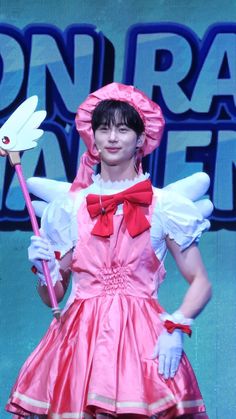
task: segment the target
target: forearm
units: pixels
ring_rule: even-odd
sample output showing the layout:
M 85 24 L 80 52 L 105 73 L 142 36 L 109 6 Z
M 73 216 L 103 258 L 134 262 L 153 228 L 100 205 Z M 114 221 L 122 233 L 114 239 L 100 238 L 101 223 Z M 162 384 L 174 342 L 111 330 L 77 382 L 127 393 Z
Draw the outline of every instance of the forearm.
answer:
M 179 247 L 173 240 L 167 239 L 168 247 L 174 257 L 180 272 L 187 281 L 189 283 L 189 287 L 184 297 L 183 301 L 178 309 L 186 318 L 195 318 L 203 309 L 211 297 L 212 292 L 211 287 L 206 270 L 201 257 L 198 247 L 194 244 L 185 250 L 181 252 Z
M 62 300 L 67 290 L 70 279 L 71 272 L 70 268 L 72 256 L 72 250 L 70 250 L 60 261 L 60 271 L 59 276 L 60 276 L 59 280 L 55 283 L 54 288 L 55 295 L 58 303 Z M 40 281 L 39 284 L 37 288 L 38 293 L 43 302 L 51 308 L 51 304 L 48 292 L 47 286 L 45 285 L 40 285 Z
M 210 299 L 212 295 L 212 288 L 210 283 L 206 277 L 200 275 L 195 277 L 188 289 L 184 297 L 183 301 L 178 310 L 187 318 L 195 318 L 204 308 Z
M 38 293 L 41 299 L 47 306 L 51 307 L 51 302 L 49 297 L 48 290 L 46 285 L 41 285 L 39 284 L 37 288 Z M 63 299 L 65 292 L 62 284 L 61 281 L 59 281 L 55 283 L 54 289 L 55 295 L 58 303 Z
M 67 272 L 61 272 L 63 280 L 61 281 L 57 281 L 54 286 L 54 290 L 56 298 L 58 303 L 62 300 L 66 292 L 69 283 L 70 277 L 70 271 L 65 271 Z M 48 290 L 46 285 L 40 285 L 40 282 L 38 286 L 37 285 L 37 290 L 39 295 L 41 299 L 47 306 L 51 307 L 51 302 L 49 297 Z

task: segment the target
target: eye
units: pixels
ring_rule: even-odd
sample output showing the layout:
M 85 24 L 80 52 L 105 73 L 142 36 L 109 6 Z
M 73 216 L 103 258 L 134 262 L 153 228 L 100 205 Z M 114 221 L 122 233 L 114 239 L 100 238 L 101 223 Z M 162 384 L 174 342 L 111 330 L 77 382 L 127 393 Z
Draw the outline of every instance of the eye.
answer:
M 125 133 L 129 130 L 128 129 L 127 127 L 120 127 L 119 130 L 119 132 L 124 133 Z
M 9 137 L 5 136 L 4 136 L 1 141 L 2 141 L 2 143 L 6 145 L 10 143 L 10 141 Z
M 105 132 L 108 131 L 109 127 L 108 129 L 108 126 L 104 125 L 100 125 L 102 126 L 98 127 L 98 130 L 101 131 Z

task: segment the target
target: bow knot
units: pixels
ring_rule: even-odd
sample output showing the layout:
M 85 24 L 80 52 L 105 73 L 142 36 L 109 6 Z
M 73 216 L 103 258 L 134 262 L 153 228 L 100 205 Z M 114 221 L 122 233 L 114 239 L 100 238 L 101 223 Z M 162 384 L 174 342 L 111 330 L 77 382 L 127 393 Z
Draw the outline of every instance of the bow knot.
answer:
M 191 337 L 192 332 L 190 327 L 191 326 L 178 323 L 175 323 L 169 320 L 166 320 L 164 323 L 165 328 L 166 328 L 169 334 L 173 333 L 175 329 L 179 329 L 184 333 L 188 334 L 189 337 Z
M 140 234 L 149 228 L 150 228 L 150 224 L 146 218 L 143 209 L 151 204 L 153 192 L 151 183 L 149 180 L 145 180 L 129 188 L 122 192 L 112 195 L 101 195 L 89 194 L 86 198 L 87 204 L 87 208 L 91 218 L 99 217 L 92 231 L 92 235 L 97 235 L 103 237 L 109 237 L 113 232 L 113 216 L 116 212 L 118 205 L 123 203 L 123 209 L 124 217 L 129 234 L 134 237 Z

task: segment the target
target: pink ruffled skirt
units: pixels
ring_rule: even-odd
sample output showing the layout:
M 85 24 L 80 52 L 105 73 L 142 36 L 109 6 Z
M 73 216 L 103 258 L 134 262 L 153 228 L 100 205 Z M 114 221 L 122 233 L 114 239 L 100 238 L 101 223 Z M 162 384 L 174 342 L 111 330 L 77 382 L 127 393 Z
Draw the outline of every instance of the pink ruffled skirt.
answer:
M 118 416 L 122 414 L 132 414 L 136 417 L 149 417 L 153 415 L 164 414 L 166 419 L 175 418 L 182 415 L 193 415 L 202 413 L 202 418 L 208 418 L 195 376 L 187 358 L 183 355 L 179 369 L 174 379 L 166 380 L 158 374 L 158 359 L 152 360 L 152 353 L 157 339 L 163 328 L 158 314 L 163 311 L 156 300 L 117 294 L 113 296 L 103 296 L 80 300 L 76 300 L 62 316 L 60 322 L 54 320 L 46 334 L 23 366 L 13 389 L 6 409 L 15 414 L 15 419 L 32 414 L 45 415 L 51 419 L 80 419 L 89 414 L 95 417 L 98 412 L 106 412 Z

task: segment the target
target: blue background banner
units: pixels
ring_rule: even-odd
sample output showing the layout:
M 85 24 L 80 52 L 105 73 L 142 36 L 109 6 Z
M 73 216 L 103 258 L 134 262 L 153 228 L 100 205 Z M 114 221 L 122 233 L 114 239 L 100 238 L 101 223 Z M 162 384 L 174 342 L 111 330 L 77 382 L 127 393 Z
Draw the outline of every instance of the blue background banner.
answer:
M 236 371 L 236 330 L 235 326 L 236 264 L 235 260 L 236 248 L 236 134 L 235 130 L 236 98 L 236 2 L 168 0 L 90 1 L 71 0 L 66 3 L 61 0 L 45 2 L 1 0 L 0 13 L 0 127 L 25 98 L 36 94 L 39 99 L 38 109 L 47 109 L 47 116 L 42 126 L 45 132 L 37 148 L 22 154 L 22 165 L 25 177 L 38 176 L 71 182 L 75 176 L 80 156 L 85 149 L 73 125 L 76 108 L 90 92 L 113 80 L 137 86 L 162 107 L 166 121 L 166 128 L 161 147 L 145 161 L 145 168 L 150 171 L 153 183 L 159 187 L 199 171 L 206 171 L 212 179 L 208 194 L 214 205 L 210 231 L 201 240 L 200 247 L 213 287 L 213 299 L 195 323 L 193 337 L 185 342 L 185 348 L 196 373 L 210 419 L 233 419 L 236 415 L 235 381 Z M 1 320 L 0 399 L 0 417 L 5 419 L 4 404 L 21 365 L 45 332 L 51 319 L 51 313 L 39 300 L 27 258 L 27 251 L 31 230 L 23 198 L 14 170 L 5 159 L 0 159 L 0 242 L 1 246 L 0 283 Z M 159 296 L 162 305 L 171 311 L 177 307 L 186 289 L 186 285 L 168 256 L 166 265 L 168 274 Z

